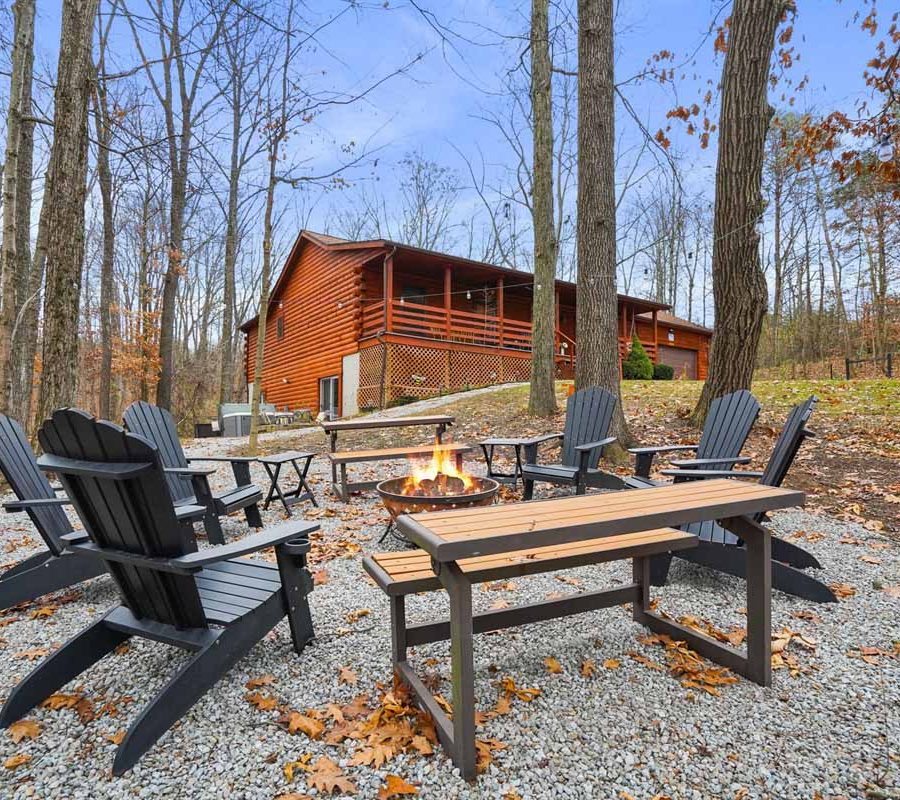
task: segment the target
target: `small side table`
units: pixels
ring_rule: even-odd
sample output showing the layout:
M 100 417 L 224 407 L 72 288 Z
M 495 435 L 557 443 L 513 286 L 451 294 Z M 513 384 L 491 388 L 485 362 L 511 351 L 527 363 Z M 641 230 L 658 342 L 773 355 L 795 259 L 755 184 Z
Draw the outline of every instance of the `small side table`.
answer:
M 492 438 L 480 442 L 487 466 L 487 476 L 502 483 L 511 483 L 514 490 L 517 485 L 518 479 L 522 477 L 523 457 L 523 450 L 532 440 L 519 438 Z M 515 462 L 513 474 L 495 472 L 493 467 L 494 451 L 496 447 L 510 447 L 514 449 L 515 455 Z
M 315 453 L 296 451 L 288 451 L 257 459 L 265 467 L 270 479 L 270 487 L 262 508 L 268 509 L 272 498 L 277 495 L 289 517 L 292 515 L 291 506 L 308 499 L 318 508 L 318 504 L 311 489 L 308 484 L 306 478 Z M 298 483 L 296 487 L 286 492 L 281 489 L 278 482 L 282 468 L 287 463 L 291 463 L 298 477 Z

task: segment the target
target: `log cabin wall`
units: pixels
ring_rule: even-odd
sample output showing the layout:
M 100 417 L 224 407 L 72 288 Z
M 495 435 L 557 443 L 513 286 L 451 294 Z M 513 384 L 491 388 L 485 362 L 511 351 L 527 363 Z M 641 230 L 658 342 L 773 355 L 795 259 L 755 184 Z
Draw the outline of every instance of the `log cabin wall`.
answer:
M 342 357 L 357 352 L 360 328 L 362 264 L 379 253 L 375 250 L 330 251 L 304 239 L 285 268 L 289 272 L 278 279 L 280 287 L 268 311 L 263 372 L 261 387 L 265 400 L 280 407 L 307 408 L 318 411 L 320 378 L 342 375 Z M 256 345 L 256 324 L 247 329 L 245 362 L 248 384 L 252 384 Z

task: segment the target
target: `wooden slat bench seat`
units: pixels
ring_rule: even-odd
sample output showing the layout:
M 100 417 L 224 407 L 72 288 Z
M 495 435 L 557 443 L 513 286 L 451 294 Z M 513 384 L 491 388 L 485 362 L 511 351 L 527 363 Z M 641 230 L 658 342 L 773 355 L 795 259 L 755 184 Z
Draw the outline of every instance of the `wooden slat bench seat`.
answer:
M 380 481 L 352 482 L 348 480 L 347 465 L 352 464 L 408 458 L 429 458 L 433 452 L 434 444 L 418 446 L 405 446 L 373 450 L 360 450 L 331 452 L 326 454 L 332 464 L 333 469 L 340 468 L 340 480 L 335 480 L 332 485 L 333 490 L 342 500 L 347 501 L 352 491 L 372 488 Z M 442 451 L 455 457 L 457 469 L 462 469 L 463 455 L 474 450 L 472 445 L 454 443 L 441 445 Z
M 461 570 L 471 582 L 492 581 L 629 558 L 649 556 L 694 547 L 697 543 L 697 536 L 670 527 L 643 532 L 604 537 L 567 544 L 532 548 L 505 553 L 461 559 L 458 563 Z M 432 568 L 431 558 L 424 550 L 380 553 L 364 559 L 364 567 L 388 595 L 404 595 L 417 592 L 438 590 L 444 588 Z

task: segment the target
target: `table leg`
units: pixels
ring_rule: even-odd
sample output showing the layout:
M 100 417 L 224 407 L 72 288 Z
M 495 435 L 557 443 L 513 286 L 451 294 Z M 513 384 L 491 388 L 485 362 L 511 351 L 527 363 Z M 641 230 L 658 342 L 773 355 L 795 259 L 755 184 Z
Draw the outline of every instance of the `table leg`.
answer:
M 299 498 L 303 490 L 307 493 L 314 507 L 319 507 L 312 490 L 307 482 L 306 478 L 311 465 L 312 457 L 306 457 L 302 472 L 296 460 L 291 460 L 299 480 L 299 484 L 294 495 Z
M 635 622 L 645 623 L 646 613 L 650 607 L 649 589 L 650 585 L 650 559 L 646 557 L 638 557 L 633 559 L 633 582 L 638 585 L 638 598 L 636 602 L 632 604 L 633 618 Z
M 263 504 L 264 511 L 268 509 L 271 501 L 276 492 L 279 494 L 280 499 L 285 503 L 278 487 L 278 480 L 281 468 L 281 464 L 271 465 L 265 461 L 263 465 L 267 472 L 270 480 L 270 486 L 266 497 Z
M 405 596 L 399 595 L 390 597 L 390 604 L 392 639 L 392 662 L 395 667 L 401 662 L 407 661 L 407 647 L 405 605 Z
M 333 431 L 329 433 L 329 440 L 330 452 L 335 453 L 337 450 L 337 431 Z M 331 466 L 332 476 L 332 484 L 337 484 L 337 467 L 333 461 Z
M 721 521 L 725 527 L 744 540 L 746 551 L 747 632 L 747 677 L 762 686 L 770 686 L 772 681 L 771 666 L 771 603 L 772 583 L 771 534 L 767 528 L 746 517 L 740 517 Z
M 438 577 L 448 592 L 450 600 L 450 622 L 452 673 L 453 741 L 453 760 L 465 780 L 475 780 L 476 774 L 475 718 L 473 639 L 473 628 L 471 584 L 455 562 L 449 562 L 441 565 Z
M 514 445 L 515 457 L 515 467 L 513 485 L 513 491 L 517 488 L 518 479 L 522 478 L 524 483 L 523 473 L 522 450 L 523 446 L 519 444 Z

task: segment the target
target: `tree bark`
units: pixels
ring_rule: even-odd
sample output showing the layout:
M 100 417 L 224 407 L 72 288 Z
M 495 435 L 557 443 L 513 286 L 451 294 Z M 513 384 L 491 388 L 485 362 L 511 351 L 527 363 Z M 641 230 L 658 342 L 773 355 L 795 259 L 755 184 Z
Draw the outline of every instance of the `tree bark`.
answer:
M 597 386 L 607 389 L 619 399 L 611 433 L 619 437 L 620 444 L 627 445 L 630 439 L 621 404 L 619 350 L 617 325 L 618 307 L 616 285 L 616 217 L 615 186 L 613 0 L 579 0 L 578 63 L 579 67 L 577 259 L 578 263 L 576 325 L 578 347 L 576 367 L 576 384 L 578 388 Z
M 18 195 L 21 173 L 19 158 L 22 145 L 22 118 L 30 108 L 31 94 L 30 90 L 33 49 L 35 9 L 33 0 L 18 0 L 13 4 L 14 25 L 9 104 L 7 119 L 7 137 L 3 179 L 2 251 L 0 251 L 0 297 L 2 304 L 0 311 L 0 412 L 9 410 L 12 381 L 12 342 L 18 309 L 17 296 L 20 283 L 17 277 L 21 264 L 18 248 L 22 241 L 20 199 Z
M 44 202 L 49 203 L 47 233 L 46 276 L 42 357 L 43 367 L 38 407 L 38 419 L 46 418 L 54 409 L 75 403 L 78 371 L 78 334 L 79 304 L 84 253 L 86 180 L 88 136 L 88 104 L 92 71 L 91 52 L 93 28 L 99 0 L 63 0 L 60 47 L 54 103 L 54 129 Z
M 534 244 L 534 282 L 532 316 L 532 347 L 529 413 L 548 417 L 557 410 L 554 385 L 555 371 L 555 289 L 557 245 L 554 221 L 553 166 L 552 74 L 548 26 L 549 0 L 533 0 L 531 26 L 531 95 L 533 127 L 532 211 Z
M 767 306 L 767 288 L 759 252 L 759 234 L 755 228 L 763 212 L 761 184 L 766 134 L 774 111 L 767 101 L 768 78 L 778 23 L 791 5 L 783 0 L 735 0 L 723 70 L 715 196 L 714 238 L 712 263 L 715 321 L 709 360 L 709 373 L 693 415 L 694 424 L 702 424 L 713 398 L 751 386 L 761 329 Z

